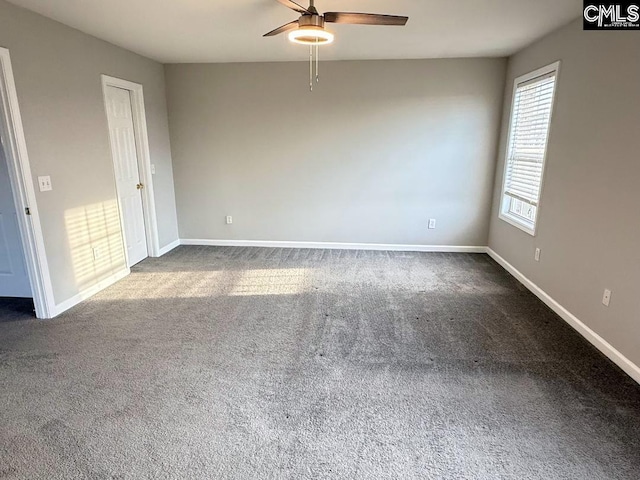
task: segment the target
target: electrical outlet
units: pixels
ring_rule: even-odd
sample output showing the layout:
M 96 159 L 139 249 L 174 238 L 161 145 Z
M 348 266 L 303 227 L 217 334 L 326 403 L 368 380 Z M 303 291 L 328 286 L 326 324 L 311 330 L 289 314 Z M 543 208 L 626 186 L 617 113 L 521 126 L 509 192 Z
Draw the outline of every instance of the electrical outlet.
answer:
M 540 256 L 541 252 L 540 248 L 536 248 L 534 257 L 536 262 L 539 262 L 540 260 Z
M 233 223 L 233 219 L 232 216 L 226 216 L 226 224 L 231 224 Z
M 608 307 L 610 303 L 612 293 L 609 289 L 605 289 L 604 292 L 602 302 L 602 304 Z
M 428 229 L 435 229 L 436 227 L 436 219 L 429 219 Z
M 93 255 L 94 261 L 99 260 L 101 256 L 101 252 L 99 247 L 95 247 L 91 250 L 93 250 Z

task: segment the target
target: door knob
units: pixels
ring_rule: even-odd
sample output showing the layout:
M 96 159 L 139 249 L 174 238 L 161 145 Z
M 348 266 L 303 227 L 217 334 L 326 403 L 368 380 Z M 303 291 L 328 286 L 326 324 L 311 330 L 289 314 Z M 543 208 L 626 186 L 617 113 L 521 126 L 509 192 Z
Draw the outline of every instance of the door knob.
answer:
M 140 190 L 144 188 L 144 185 L 142 183 L 138 183 L 136 186 L 137 189 Z

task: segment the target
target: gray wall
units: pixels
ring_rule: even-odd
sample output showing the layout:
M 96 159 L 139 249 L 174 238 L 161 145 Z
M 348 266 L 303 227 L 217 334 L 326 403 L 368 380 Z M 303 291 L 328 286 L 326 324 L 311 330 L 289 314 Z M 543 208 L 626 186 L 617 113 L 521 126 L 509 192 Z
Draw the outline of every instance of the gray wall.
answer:
M 167 65 L 166 70 L 171 139 L 174 165 L 180 236 L 187 239 L 231 239 L 445 245 L 486 245 L 506 63 L 504 59 L 460 59 L 444 60 L 321 62 L 321 82 L 311 94 L 308 87 L 308 63 Z M 428 218 L 437 218 L 437 230 L 427 230 Z M 225 214 L 234 216 L 234 225 L 224 225 Z
M 177 231 L 163 69 L 162 65 L 0 0 L 0 45 L 10 50 L 28 150 L 34 179 L 39 175 L 51 175 L 54 191 L 36 194 L 39 207 L 56 302 L 60 303 L 124 266 L 116 204 L 116 196 L 106 117 L 104 108 L 100 74 L 107 74 L 143 84 L 152 162 L 158 170 L 154 178 L 161 247 L 177 238 Z M 93 263 L 91 244 L 101 246 L 106 255 L 98 262 Z
M 581 22 L 576 21 L 536 43 L 510 59 L 503 123 L 489 244 L 494 250 L 637 365 L 640 365 L 640 186 L 640 159 L 638 145 L 640 129 L 640 36 L 631 32 L 583 32 Z M 532 237 L 497 218 L 508 125 L 508 111 L 513 81 L 516 77 L 557 60 L 562 60 L 553 121 L 551 128 L 537 237 Z M 603 307 L 601 300 L 605 287 L 613 291 L 610 308 Z M 543 250 L 540 263 L 534 261 L 535 246 Z

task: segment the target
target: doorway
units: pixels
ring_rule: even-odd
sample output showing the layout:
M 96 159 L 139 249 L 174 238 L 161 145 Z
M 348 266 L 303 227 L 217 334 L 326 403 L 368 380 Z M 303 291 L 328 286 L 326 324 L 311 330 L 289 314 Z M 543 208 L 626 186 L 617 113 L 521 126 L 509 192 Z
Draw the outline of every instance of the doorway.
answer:
M 32 298 L 37 318 L 52 318 L 57 312 L 46 255 L 43 236 L 22 123 L 9 50 L 0 46 L 0 217 L 0 292 L 1 296 Z
M 153 194 L 152 171 L 149 154 L 142 86 L 134 83 L 112 77 L 103 76 L 103 90 L 114 170 L 114 175 L 119 207 L 122 232 L 128 267 L 133 266 L 148 257 L 158 255 L 157 227 Z
M 31 298 L 32 294 L 29 277 L 27 271 L 25 257 L 20 230 L 9 170 L 5 154 L 4 137 L 0 131 L 0 297 L 14 297 Z

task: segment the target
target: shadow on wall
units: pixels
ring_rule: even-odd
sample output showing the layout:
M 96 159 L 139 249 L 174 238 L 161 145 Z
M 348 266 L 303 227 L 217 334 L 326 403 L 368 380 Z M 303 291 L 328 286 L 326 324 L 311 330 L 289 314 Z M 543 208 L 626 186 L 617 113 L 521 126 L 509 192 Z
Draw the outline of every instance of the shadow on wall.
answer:
M 126 265 L 122 237 L 118 205 L 115 199 L 65 211 L 65 222 L 76 285 L 80 291 L 93 285 L 104 278 L 121 270 Z

